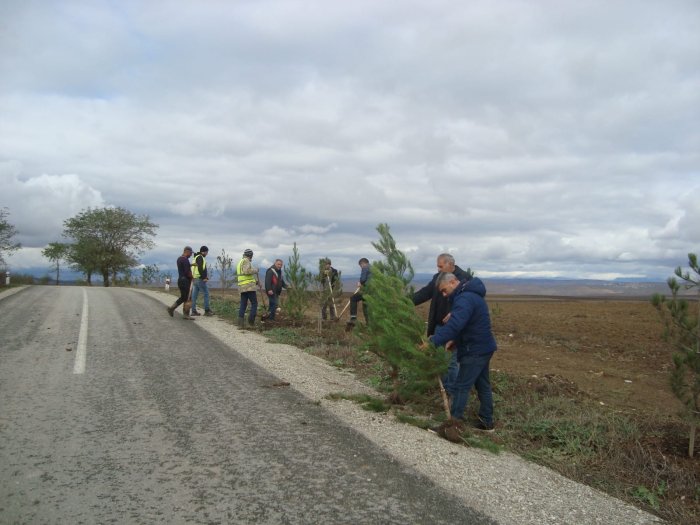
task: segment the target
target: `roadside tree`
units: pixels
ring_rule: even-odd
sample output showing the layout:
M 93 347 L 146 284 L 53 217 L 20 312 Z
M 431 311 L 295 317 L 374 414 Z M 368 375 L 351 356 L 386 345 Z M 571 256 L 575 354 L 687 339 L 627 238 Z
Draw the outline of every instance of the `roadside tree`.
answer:
M 59 286 L 60 274 L 60 269 L 61 261 L 66 260 L 70 253 L 71 247 L 67 243 L 53 242 L 47 245 L 47 247 L 42 250 L 42 255 L 50 261 L 52 262 L 55 268 L 56 276 L 55 284 Z
M 229 289 L 236 280 L 235 269 L 233 266 L 233 259 L 222 248 L 221 255 L 217 256 L 215 267 L 218 273 L 220 282 L 221 283 L 222 293 Z
M 141 273 L 141 281 L 143 285 L 148 285 L 153 284 L 158 282 L 160 276 L 160 272 L 158 267 L 155 263 L 150 265 L 146 265 L 142 268 Z
M 102 276 L 104 286 L 110 286 L 110 276 L 113 285 L 118 274 L 129 271 L 138 264 L 137 255 L 154 246 L 153 238 L 157 227 L 147 215 L 137 215 L 121 207 L 112 208 L 106 207 L 97 209 L 87 209 L 76 216 L 65 221 L 63 236 L 75 240 L 75 248 L 71 252 L 70 259 L 74 266 L 85 273 L 90 283 L 92 273 L 99 272 Z
M 21 244 L 12 240 L 19 233 L 15 227 L 6 220 L 9 215 L 9 212 L 7 208 L 2 208 L 0 211 L 0 265 L 4 265 L 5 263 L 4 257 L 21 248 Z
M 700 299 L 700 268 L 696 254 L 688 253 L 690 271 L 684 271 L 680 266 L 675 269 L 675 277 L 669 278 L 667 282 L 672 294 L 670 300 L 660 294 L 653 295 L 652 302 L 660 312 L 665 325 L 665 335 L 674 345 L 673 362 L 674 366 L 671 376 L 671 386 L 675 395 L 683 404 L 682 418 L 690 425 L 688 453 L 691 458 L 694 454 L 694 448 L 697 427 L 700 423 L 700 300 L 692 301 L 678 296 L 681 289 L 696 290 Z

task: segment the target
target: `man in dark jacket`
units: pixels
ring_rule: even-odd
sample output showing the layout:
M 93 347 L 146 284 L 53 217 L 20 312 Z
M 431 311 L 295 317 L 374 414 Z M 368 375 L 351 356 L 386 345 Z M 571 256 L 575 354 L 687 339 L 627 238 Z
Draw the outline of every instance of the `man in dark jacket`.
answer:
M 454 388 L 454 395 L 451 408 L 451 418 L 462 420 L 472 385 L 476 388 L 480 402 L 478 429 L 490 431 L 494 430 L 493 411 L 493 399 L 489 376 L 489 366 L 491 358 L 497 347 L 495 338 L 492 332 L 488 306 L 485 300 L 486 289 L 481 280 L 475 277 L 462 282 L 453 274 L 447 273 L 440 276 L 437 285 L 442 295 L 449 298 L 452 306 L 450 318 L 444 326 L 440 327 L 429 340 L 437 346 L 442 346 L 456 353 L 459 369 Z
M 470 268 L 465 271 L 455 264 L 455 259 L 451 254 L 443 253 L 437 257 L 437 267 L 438 271 L 427 285 L 414 293 L 412 298 L 414 305 L 419 305 L 429 300 L 431 301 L 428 317 L 427 336 L 432 336 L 435 332 L 436 328 L 445 324 L 449 318 L 450 308 L 450 301 L 439 292 L 437 284 L 438 278 L 445 273 L 452 273 L 461 281 L 470 279 L 472 275 Z M 456 354 L 453 354 L 447 373 L 443 379 L 444 387 L 448 394 L 453 395 L 453 388 L 458 369 Z
M 276 259 L 275 263 L 267 270 L 265 278 L 265 291 L 268 297 L 269 303 L 269 312 L 267 318 L 268 321 L 274 321 L 279 301 L 279 297 L 283 289 L 286 288 L 286 284 L 283 278 L 282 273 L 283 261 L 280 259 Z
M 334 292 L 337 286 L 339 275 L 338 270 L 332 267 L 332 263 L 330 259 L 326 258 L 323 263 L 324 266 L 321 277 L 322 279 L 321 283 L 324 294 L 321 311 L 322 319 L 326 321 L 328 309 L 330 312 L 330 316 L 331 320 L 335 320 L 337 315 L 334 299 Z
M 166 308 L 169 314 L 173 318 L 175 309 L 181 304 L 183 304 L 183 319 L 188 320 L 195 320 L 190 315 L 190 306 L 189 301 L 191 290 L 191 284 L 193 279 L 189 257 L 192 255 L 193 251 L 190 246 L 186 246 L 183 250 L 183 254 L 176 261 L 178 272 L 178 287 L 180 292 L 180 296 L 171 307 Z

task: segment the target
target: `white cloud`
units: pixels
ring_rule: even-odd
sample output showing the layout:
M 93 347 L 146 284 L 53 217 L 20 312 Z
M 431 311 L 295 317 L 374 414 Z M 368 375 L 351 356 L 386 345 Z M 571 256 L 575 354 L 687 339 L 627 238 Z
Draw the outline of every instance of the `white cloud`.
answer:
M 295 240 L 310 265 L 327 254 L 346 272 L 355 273 L 358 256 L 372 256 L 375 224 L 388 221 L 400 246 L 408 247 L 418 271 L 433 271 L 435 254 L 450 250 L 469 266 L 491 273 L 544 272 L 560 275 L 658 275 L 664 264 L 673 269 L 698 245 L 700 112 L 699 37 L 693 22 L 700 16 L 700 5 L 693 1 L 568 3 L 536 2 L 336 2 L 267 0 L 235 3 L 121 2 L 112 4 L 3 2 L 0 19 L 6 21 L 0 40 L 0 194 L 28 249 L 57 239 L 64 220 L 88 206 L 117 205 L 148 215 L 161 226 L 151 258 L 173 261 L 184 243 L 207 243 L 215 254 L 224 248 L 236 254 L 251 246 L 267 261 L 286 254 Z M 13 265 L 33 259 L 22 251 L 13 256 Z

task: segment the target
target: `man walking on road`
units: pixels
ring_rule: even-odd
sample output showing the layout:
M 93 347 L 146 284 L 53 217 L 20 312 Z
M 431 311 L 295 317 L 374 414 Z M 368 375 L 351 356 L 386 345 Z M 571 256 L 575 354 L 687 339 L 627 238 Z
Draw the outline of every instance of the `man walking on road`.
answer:
M 283 278 L 282 273 L 283 261 L 280 259 L 276 259 L 274 264 L 267 270 L 265 278 L 265 291 L 268 297 L 269 303 L 269 313 L 267 319 L 269 321 L 274 321 L 279 301 L 279 297 L 283 289 L 286 288 L 286 284 Z
M 204 298 L 204 316 L 210 316 L 214 315 L 210 308 L 210 299 L 208 285 L 208 271 L 206 261 L 206 257 L 209 250 L 207 246 L 201 246 L 200 251 L 195 254 L 192 266 L 193 284 L 191 316 L 197 316 L 201 315 L 196 308 L 198 296 L 201 290 Z
M 437 327 L 442 326 L 448 321 L 451 307 L 450 302 L 447 297 L 443 297 L 438 288 L 437 282 L 440 276 L 445 273 L 453 273 L 460 282 L 472 278 L 471 270 L 465 271 L 455 264 L 455 259 L 451 254 L 443 253 L 437 256 L 437 272 L 427 285 L 414 293 L 412 299 L 415 306 L 419 305 L 431 300 L 428 317 L 427 336 L 433 336 Z M 452 397 L 458 368 L 456 352 L 453 351 L 447 373 L 443 378 L 444 387 L 447 393 Z
M 259 270 L 252 266 L 252 259 L 254 254 L 251 249 L 246 249 L 243 254 L 242 258 L 237 265 L 238 288 L 240 293 L 240 303 L 237 326 L 243 329 L 245 320 L 245 314 L 248 302 L 250 302 L 251 306 L 248 317 L 248 322 L 249 326 L 253 326 L 255 322 L 255 318 L 257 311 L 257 289 L 259 285 L 257 277 Z
M 438 278 L 437 285 L 441 294 L 449 299 L 452 305 L 451 314 L 446 324 L 438 328 L 430 341 L 437 346 L 444 346 L 448 350 L 456 353 L 459 368 L 454 387 L 454 396 L 450 412 L 452 420 L 462 420 L 472 386 L 476 388 L 480 403 L 476 428 L 481 430 L 494 431 L 493 406 L 493 398 L 489 375 L 490 360 L 497 347 L 496 341 L 492 331 L 488 306 L 484 298 L 486 290 L 481 280 L 475 277 L 461 282 L 453 273 L 444 273 Z
M 189 307 L 188 302 L 190 295 L 192 279 L 192 272 L 189 258 L 193 252 L 191 246 L 186 246 L 183 250 L 183 254 L 177 259 L 178 279 L 178 287 L 180 292 L 180 296 L 171 307 L 166 308 L 172 318 L 174 315 L 174 310 L 181 304 L 183 304 L 183 319 L 188 320 L 195 320 L 189 314 Z

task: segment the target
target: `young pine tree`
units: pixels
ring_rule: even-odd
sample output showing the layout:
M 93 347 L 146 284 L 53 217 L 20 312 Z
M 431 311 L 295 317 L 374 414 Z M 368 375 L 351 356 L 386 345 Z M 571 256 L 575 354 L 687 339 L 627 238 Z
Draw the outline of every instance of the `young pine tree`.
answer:
M 680 288 L 695 289 L 700 293 L 700 268 L 696 254 L 690 253 L 688 257 L 692 274 L 688 271 L 684 272 L 680 266 L 676 268 L 675 274 L 683 283 L 672 277 L 667 280 L 672 295 L 670 300 L 657 293 L 651 301 L 661 314 L 665 324 L 665 336 L 673 342 L 675 349 L 673 357 L 674 368 L 671 375 L 671 386 L 674 393 L 683 404 L 682 418 L 688 422 L 690 429 L 688 453 L 691 458 L 694 454 L 694 446 L 697 427 L 700 423 L 700 301 L 694 301 L 692 306 L 688 300 L 679 297 Z
M 419 317 L 411 300 L 410 283 L 413 276 L 413 268 L 405 254 L 398 250 L 386 224 L 381 224 L 376 228 L 380 235 L 380 241 L 372 244 L 384 256 L 386 260 L 373 263 L 366 291 L 363 296 L 367 303 L 370 315 L 370 321 L 365 329 L 361 332 L 364 343 L 362 348 L 375 354 L 389 366 L 392 383 L 391 388 L 390 400 L 397 403 L 436 385 L 436 379 L 446 371 L 449 358 L 447 353 L 430 345 L 427 350 L 420 350 L 419 345 L 423 342 L 424 320 Z
M 294 243 L 292 256 L 288 260 L 287 264 L 284 268 L 285 280 L 287 287 L 287 297 L 285 303 L 285 309 L 287 317 L 291 320 L 294 325 L 300 324 L 304 319 L 309 303 L 308 289 L 312 279 L 312 274 L 306 270 L 301 263 L 298 249 L 296 243 Z

